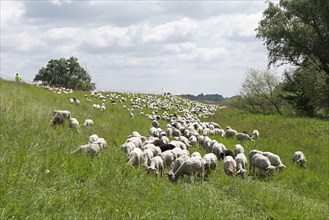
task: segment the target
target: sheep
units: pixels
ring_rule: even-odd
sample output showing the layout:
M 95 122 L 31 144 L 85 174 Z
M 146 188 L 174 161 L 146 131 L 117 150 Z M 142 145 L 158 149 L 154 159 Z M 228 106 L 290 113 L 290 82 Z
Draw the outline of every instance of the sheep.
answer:
M 254 139 L 251 139 L 249 135 L 245 133 L 238 133 L 236 136 L 238 141 L 242 141 L 247 140 L 251 141 Z
M 242 145 L 238 144 L 236 144 L 234 150 L 235 156 L 240 153 L 244 154 L 244 147 L 243 149 Z
M 227 138 L 233 137 L 237 135 L 239 133 L 237 131 L 233 129 L 229 126 L 228 127 L 227 125 L 225 134 Z
M 168 150 L 168 151 L 163 152 L 158 155 L 161 157 L 162 157 L 165 168 L 167 166 L 170 166 L 172 162 L 176 159 L 176 155 L 175 154 L 172 150 Z
M 242 153 L 238 153 L 235 158 L 236 164 L 237 175 L 239 175 L 243 178 L 245 178 L 246 168 L 247 160 L 246 156 Z
M 108 147 L 108 145 L 104 138 L 98 138 L 94 143 L 99 145 L 97 146 L 99 146 L 101 150 L 107 147 Z
M 54 117 L 50 122 L 51 125 L 60 125 L 64 124 L 65 120 L 64 116 L 62 115 L 64 114 L 57 112 L 59 113 L 56 113 Z
M 69 121 L 69 127 L 72 128 L 79 128 L 80 125 L 79 124 L 78 120 L 75 118 L 70 118 Z
M 136 145 L 132 142 L 128 142 L 122 145 L 121 144 L 121 148 L 125 151 L 123 152 L 127 155 L 129 155 L 132 150 L 136 148 Z
M 194 180 L 196 180 L 196 172 L 200 172 L 201 176 L 201 183 L 203 182 L 203 178 L 204 166 L 202 158 L 197 157 L 193 157 L 188 159 L 184 162 L 182 164 L 177 170 L 176 172 L 169 177 L 171 181 L 176 182 L 179 178 L 180 176 L 184 174 L 188 175 L 188 178 L 190 182 L 192 182 L 191 177 L 193 173 L 194 177 Z
M 97 134 L 92 134 L 94 135 L 89 136 L 89 143 L 93 143 L 97 141 L 98 137 L 99 138 Z
M 155 146 L 159 146 L 164 145 L 164 142 L 162 140 L 156 139 L 153 141 L 153 143 Z
M 224 171 L 227 175 L 234 176 L 236 172 L 236 162 L 233 158 L 232 156 L 225 156 L 223 164 Z
M 208 153 L 204 155 L 203 159 L 204 167 L 206 168 L 204 168 L 206 172 L 205 174 L 205 178 L 207 178 L 210 173 L 211 170 L 215 170 L 217 166 L 217 158 L 215 154 L 211 153 Z
M 67 110 L 53 110 L 53 114 L 54 116 L 58 113 L 62 114 L 62 116 L 66 119 L 70 119 L 71 117 L 71 112 Z
M 307 161 L 305 155 L 304 156 L 303 152 L 299 151 L 296 151 L 294 154 L 293 159 L 294 163 L 295 163 L 304 168 L 305 168 Z
M 259 153 L 260 154 L 264 152 L 256 150 L 251 150 L 248 155 L 249 159 L 249 173 L 251 173 L 252 163 L 251 165 L 252 158 L 255 154 Z
M 224 145 L 224 144 L 216 142 L 214 142 L 213 146 L 212 144 L 211 152 L 215 154 L 218 159 L 220 159 L 220 157 L 221 153 L 225 151 L 226 150 L 227 150 L 225 146 Z
M 259 138 L 260 134 L 258 130 L 254 130 L 251 135 L 251 139 L 253 139 L 254 140 Z
M 184 155 L 189 156 L 190 156 L 190 152 L 187 150 L 186 149 L 184 150 L 180 148 L 176 147 L 177 148 L 172 149 L 172 151 L 175 155 L 175 158 L 177 158 Z
M 152 126 L 156 128 L 158 128 L 160 126 L 158 121 L 157 120 L 153 120 L 152 122 Z
M 146 167 L 150 165 L 151 159 L 154 157 L 152 149 L 148 148 L 150 149 L 145 149 L 143 152 L 143 156 L 144 166 L 146 166 Z
M 143 153 L 141 149 L 139 148 L 135 148 L 129 153 L 128 160 L 128 164 L 133 165 L 133 166 L 136 165 L 141 165 L 143 161 Z
M 272 166 L 274 166 L 278 168 L 281 173 L 286 167 L 282 162 L 279 156 L 271 152 L 263 152 L 262 155 L 268 157 L 268 158 L 270 161 Z
M 171 170 L 169 171 L 168 176 L 170 178 L 186 160 L 190 159 L 191 158 L 187 155 L 183 155 L 174 160 L 174 162 L 172 162 L 171 166 Z
M 149 165 L 146 169 L 149 174 L 155 173 L 157 177 L 158 176 L 160 175 L 161 178 L 163 176 L 164 168 L 164 163 L 162 157 L 158 156 L 157 156 L 153 158 L 152 158 L 150 162 L 150 167 Z
M 86 119 L 83 125 L 86 127 L 92 127 L 94 123 L 92 119 Z
M 81 145 L 75 150 L 71 152 L 70 153 L 70 154 L 81 153 L 85 153 L 91 156 L 98 156 L 100 152 L 100 148 L 98 144 L 92 143 L 87 143 L 89 144 Z
M 270 175 L 273 175 L 275 171 L 276 168 L 273 166 L 272 166 L 270 161 L 267 157 L 262 155 L 262 154 L 257 153 L 253 155 L 251 160 L 250 162 L 252 169 L 252 173 L 254 176 L 255 172 L 255 168 L 257 168 L 259 169 L 259 173 L 261 176 L 265 176 L 268 171 L 269 176 Z
M 191 157 L 196 157 L 201 158 L 201 154 L 200 153 L 196 151 L 197 152 L 193 152 L 191 155 Z
M 159 146 L 162 152 L 169 150 L 171 150 L 175 148 L 177 146 L 175 146 L 171 144 L 163 144 Z
M 230 150 L 226 149 L 220 153 L 219 158 L 223 160 L 226 156 L 232 156 L 230 157 L 234 158 L 234 153 Z

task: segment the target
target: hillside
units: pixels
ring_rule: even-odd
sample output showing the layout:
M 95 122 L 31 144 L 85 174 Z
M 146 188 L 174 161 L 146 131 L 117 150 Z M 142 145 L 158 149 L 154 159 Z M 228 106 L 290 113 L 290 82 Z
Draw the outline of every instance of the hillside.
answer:
M 275 116 L 244 115 L 232 109 L 216 109 L 213 114 L 206 112 L 208 106 L 177 97 L 168 96 L 109 93 L 105 100 L 106 110 L 102 112 L 92 108 L 92 103 L 101 104 L 101 100 L 81 91 L 75 91 L 71 94 L 58 94 L 36 86 L 0 80 L 0 167 L 1 171 L 0 186 L 0 219 L 182 219 L 328 219 L 329 157 L 328 121 L 304 118 L 291 118 Z M 239 131 L 258 129 L 262 135 L 255 142 L 241 142 L 247 154 L 252 149 L 274 152 L 280 156 L 287 169 L 270 177 L 262 178 L 248 176 L 244 179 L 225 175 L 223 168 L 223 161 L 218 161 L 216 171 L 211 173 L 208 179 L 202 183 L 198 180 L 190 184 L 185 177 L 173 184 L 166 176 L 159 178 L 146 174 L 144 166 L 132 167 L 127 164 L 127 158 L 120 146 L 134 130 L 143 135 L 148 135 L 153 122 L 147 116 L 155 114 L 162 115 L 165 111 L 170 115 L 182 116 L 188 112 L 198 113 L 199 119 L 203 122 L 217 122 L 223 129 L 228 125 Z M 53 109 L 67 109 L 82 124 L 85 119 L 92 118 L 95 125 L 91 128 L 82 127 L 78 130 L 69 129 L 67 120 L 63 126 L 53 127 L 49 125 Z M 84 154 L 70 155 L 69 152 L 88 142 L 88 137 L 93 134 L 97 134 L 105 139 L 109 146 L 101 152 L 98 157 L 91 157 Z M 306 169 L 299 168 L 291 160 L 293 153 L 298 150 L 304 151 L 308 161 Z M 241 143 L 235 140 L 211 135 L 212 139 L 224 144 L 229 149 L 233 150 L 235 144 Z M 198 146 L 188 148 L 190 152 L 198 151 L 203 155 L 206 151 Z M 72 105 L 69 101 L 73 96 L 81 101 L 81 105 Z M 169 122 L 161 119 L 160 126 L 164 130 Z M 129 115 L 134 107 L 134 119 Z M 93 102 L 85 101 L 86 94 Z M 122 96 L 126 101 L 120 103 Z

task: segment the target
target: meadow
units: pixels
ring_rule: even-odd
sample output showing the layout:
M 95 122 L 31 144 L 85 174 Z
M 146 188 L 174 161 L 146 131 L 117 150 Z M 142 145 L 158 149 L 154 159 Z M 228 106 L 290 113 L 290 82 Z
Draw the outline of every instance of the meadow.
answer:
M 216 172 L 211 173 L 207 181 L 190 183 L 184 178 L 173 184 L 166 176 L 159 178 L 147 174 L 142 166 L 134 168 L 127 164 L 127 159 L 120 147 L 133 130 L 147 136 L 152 122 L 135 109 L 135 117 L 131 119 L 128 111 L 122 109 L 122 104 L 112 105 L 108 102 L 106 112 L 92 110 L 92 103 L 84 102 L 84 96 L 88 92 L 78 91 L 68 95 L 59 95 L 34 85 L 0 80 L 0 219 L 318 219 L 329 219 L 329 121 L 309 118 L 286 117 L 275 115 L 268 116 L 244 114 L 237 110 L 228 108 L 217 110 L 213 116 L 200 120 L 217 122 L 223 129 L 228 125 L 239 131 L 258 129 L 262 136 L 254 142 L 242 142 L 246 152 L 255 149 L 277 153 L 287 167 L 285 171 L 266 178 L 256 178 L 249 176 L 245 179 L 224 175 L 222 161 L 219 161 Z M 53 109 L 67 109 L 82 123 L 87 118 L 94 119 L 94 126 L 90 128 L 81 127 L 79 132 L 68 128 L 67 122 L 63 126 L 53 127 L 49 125 Z M 104 138 L 110 146 L 97 157 L 92 157 L 82 154 L 70 155 L 69 152 L 86 143 L 92 133 Z M 293 153 L 298 150 L 303 151 L 308 160 L 307 168 L 303 169 L 295 165 L 292 160 Z M 240 143 L 235 139 L 215 138 L 229 149 L 233 150 L 235 144 Z M 69 100 L 72 96 L 81 100 L 80 106 L 71 105 Z M 194 147 L 189 150 L 204 153 L 199 147 Z M 160 124 L 163 129 L 168 122 L 160 120 Z M 142 109 L 147 114 L 152 110 Z M 101 102 L 92 97 L 93 102 Z M 125 105 L 131 108 L 128 100 Z M 165 110 L 158 110 L 160 115 Z

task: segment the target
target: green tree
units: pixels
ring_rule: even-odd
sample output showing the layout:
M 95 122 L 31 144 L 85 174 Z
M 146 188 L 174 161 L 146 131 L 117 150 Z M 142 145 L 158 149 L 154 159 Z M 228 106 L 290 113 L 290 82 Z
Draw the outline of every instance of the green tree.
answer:
M 84 83 L 88 89 L 95 89 L 95 84 L 91 82 L 91 76 L 79 65 L 77 57 L 70 57 L 69 59 L 61 58 L 57 60 L 53 60 L 53 59 L 49 61 L 46 67 L 42 67 L 36 75 L 33 81 L 41 81 L 50 85 L 57 86 L 62 86 L 67 88 L 76 89 L 82 89 Z
M 280 97 L 280 93 L 278 89 L 280 82 L 279 78 L 273 73 L 267 70 L 248 69 L 246 73 L 245 78 L 240 89 L 240 94 L 238 97 L 238 101 L 237 103 L 239 107 L 247 110 L 253 113 L 271 114 L 276 113 L 282 114 L 281 106 L 282 100 Z
M 257 38 L 263 39 L 268 50 L 269 66 L 274 65 L 290 64 L 296 67 L 294 71 L 284 75 L 286 78 L 284 82 L 289 84 L 282 88 L 288 92 L 296 94 L 293 96 L 284 96 L 291 102 L 295 103 L 295 107 L 302 112 L 308 115 L 314 110 L 310 110 L 310 105 L 315 110 L 323 108 L 329 111 L 329 12 L 329 0 L 281 0 L 278 5 L 270 2 L 268 7 L 263 13 L 263 17 L 256 29 L 257 34 Z M 318 81 L 320 75 L 321 82 L 325 82 L 326 86 L 321 86 L 321 91 L 317 91 L 322 94 L 327 101 L 325 105 L 314 100 L 315 98 L 311 92 L 313 88 L 317 83 L 302 84 L 306 78 L 313 82 Z

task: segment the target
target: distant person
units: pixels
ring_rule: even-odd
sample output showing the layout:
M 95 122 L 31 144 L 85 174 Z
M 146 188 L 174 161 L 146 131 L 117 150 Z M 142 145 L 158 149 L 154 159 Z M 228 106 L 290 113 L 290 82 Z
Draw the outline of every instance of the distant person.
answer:
M 20 82 L 21 80 L 21 78 L 19 74 L 17 73 L 16 72 L 15 80 L 16 82 Z

